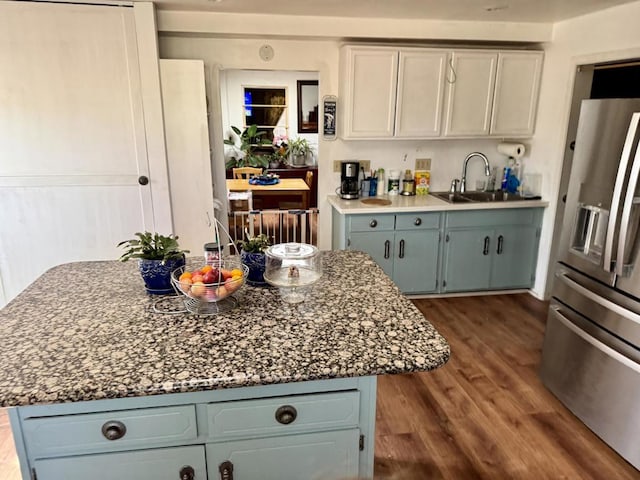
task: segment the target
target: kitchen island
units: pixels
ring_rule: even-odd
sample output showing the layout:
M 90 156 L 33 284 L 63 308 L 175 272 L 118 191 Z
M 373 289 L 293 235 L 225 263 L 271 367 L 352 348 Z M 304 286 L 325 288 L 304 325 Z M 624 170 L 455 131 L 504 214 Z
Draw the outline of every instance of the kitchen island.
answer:
M 323 252 L 323 276 L 301 305 L 282 303 L 277 290 L 244 286 L 236 295 L 240 304 L 233 310 L 213 317 L 183 313 L 180 297 L 153 298 L 145 294 L 135 263 L 85 262 L 61 265 L 48 271 L 0 312 L 0 333 L 4 343 L 0 356 L 0 405 L 15 407 L 9 410 L 23 477 L 43 479 L 182 478 L 330 478 L 372 475 L 376 375 L 432 370 L 444 364 L 450 355 L 447 343 L 368 255 L 360 252 Z

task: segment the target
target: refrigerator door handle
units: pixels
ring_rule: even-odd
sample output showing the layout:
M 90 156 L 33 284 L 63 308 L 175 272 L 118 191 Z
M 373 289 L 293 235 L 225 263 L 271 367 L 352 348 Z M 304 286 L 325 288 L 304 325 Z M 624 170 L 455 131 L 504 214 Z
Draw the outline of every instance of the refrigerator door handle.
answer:
M 627 272 L 625 272 L 625 253 L 627 245 L 627 236 L 631 212 L 634 202 L 635 193 L 640 172 L 640 147 L 637 147 L 629 179 L 621 219 L 618 246 L 617 259 L 615 269 L 615 273 L 620 276 L 627 276 Z M 640 113 L 634 113 L 631 120 L 640 118 Z
M 640 113 L 634 112 L 632 116 L 627 133 L 620 160 L 613 193 L 609 219 L 605 242 L 603 267 L 607 272 L 612 272 L 614 232 L 616 231 L 620 202 L 623 192 L 624 184 L 629 162 L 632 152 L 632 148 L 638 129 L 638 125 L 640 121 Z M 616 264 L 624 262 L 622 258 Z
M 549 308 L 557 320 L 574 333 L 597 349 L 634 371 L 640 373 L 640 367 L 638 364 L 589 334 L 577 326 L 561 313 L 559 306 L 553 305 Z
M 640 315 L 617 304 L 605 298 L 598 295 L 567 276 L 567 270 L 561 270 L 556 273 L 557 278 L 571 288 L 590 300 L 615 313 L 623 317 L 640 325 Z

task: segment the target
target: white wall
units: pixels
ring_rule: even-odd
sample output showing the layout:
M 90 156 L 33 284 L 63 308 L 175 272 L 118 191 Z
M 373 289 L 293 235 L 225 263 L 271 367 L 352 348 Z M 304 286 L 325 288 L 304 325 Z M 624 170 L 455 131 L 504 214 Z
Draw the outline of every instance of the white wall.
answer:
M 553 234 L 552 230 L 557 206 L 556 201 L 560 180 L 575 72 L 577 65 L 589 64 L 640 57 L 640 30 L 637 25 L 640 14 L 640 2 L 635 2 L 556 24 L 554 30 L 553 41 L 545 47 L 545 65 L 544 63 L 536 134 L 532 141 L 532 152 L 535 152 L 535 163 L 543 174 L 543 197 L 550 200 L 550 205 L 545 214 L 541 241 L 536 283 L 534 290 L 538 296 L 547 295 L 552 285 L 547 279 L 547 267 L 553 264 L 555 252 L 550 252 Z

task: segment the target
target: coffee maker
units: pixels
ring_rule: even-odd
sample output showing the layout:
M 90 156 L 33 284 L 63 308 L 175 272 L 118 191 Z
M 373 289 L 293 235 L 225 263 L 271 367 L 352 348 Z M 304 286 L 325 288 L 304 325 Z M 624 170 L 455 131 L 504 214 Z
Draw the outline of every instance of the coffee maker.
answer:
M 349 161 L 341 162 L 341 173 L 340 196 L 343 199 L 355 199 L 359 198 L 359 192 L 360 188 L 359 181 L 359 162 Z

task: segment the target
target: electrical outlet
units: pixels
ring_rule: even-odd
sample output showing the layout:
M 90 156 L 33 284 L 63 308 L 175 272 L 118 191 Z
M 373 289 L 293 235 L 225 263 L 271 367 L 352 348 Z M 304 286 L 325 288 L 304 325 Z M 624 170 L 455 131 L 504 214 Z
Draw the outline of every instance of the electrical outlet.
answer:
M 415 170 L 431 170 L 431 159 L 429 158 L 416 158 L 415 163 Z
M 369 173 L 371 168 L 370 165 L 371 165 L 370 160 L 355 160 L 359 163 L 360 167 L 364 169 L 365 173 Z M 344 162 L 339 160 L 334 160 L 333 165 L 333 172 L 336 173 L 340 173 L 341 171 L 341 164 Z

